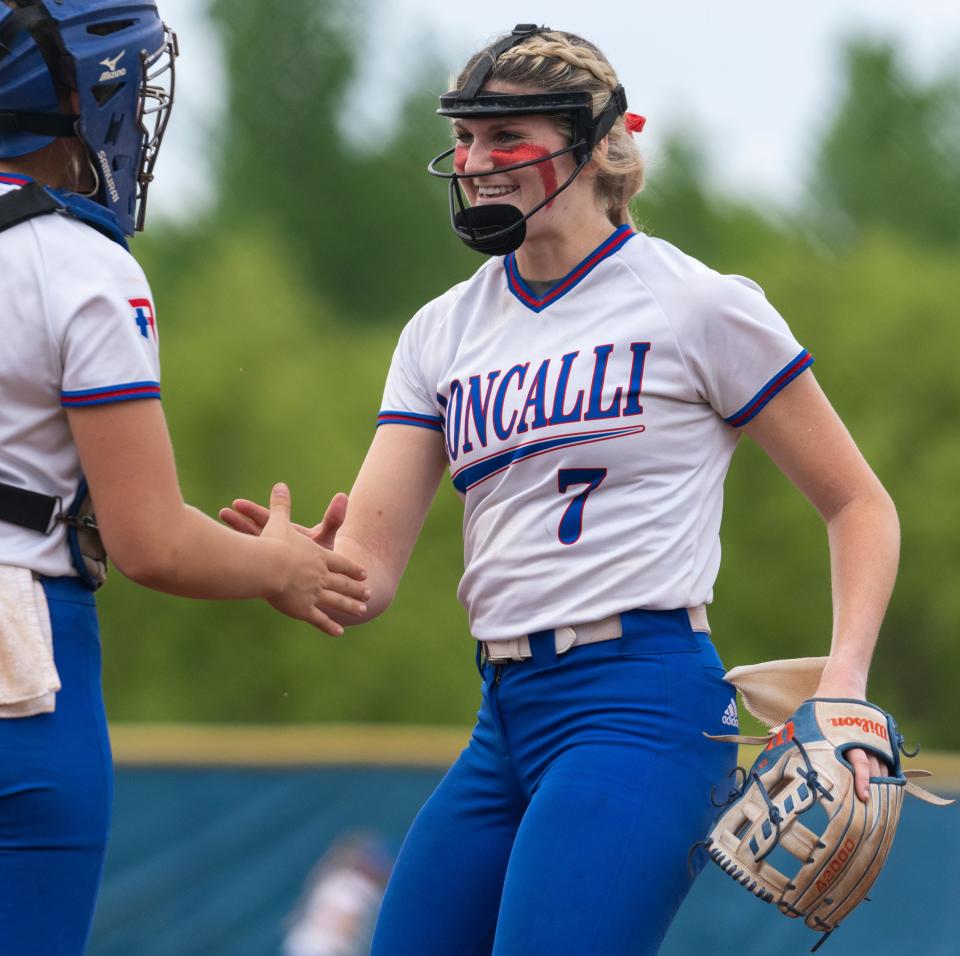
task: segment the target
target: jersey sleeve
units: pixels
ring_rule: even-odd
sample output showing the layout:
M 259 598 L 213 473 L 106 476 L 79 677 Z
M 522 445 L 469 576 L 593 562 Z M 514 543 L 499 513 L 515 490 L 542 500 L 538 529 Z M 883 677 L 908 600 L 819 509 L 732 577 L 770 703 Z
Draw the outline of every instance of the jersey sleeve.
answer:
M 408 323 L 401 334 L 391 362 L 376 427 L 384 425 L 408 425 L 442 432 L 444 427 L 435 386 L 431 388 L 428 376 L 423 369 L 423 360 L 427 352 L 427 344 L 424 340 L 427 329 L 427 313 L 421 312 Z
M 61 349 L 62 374 L 61 403 L 64 407 L 82 407 L 161 397 L 157 318 L 150 289 L 141 268 L 126 251 L 106 239 L 102 245 L 97 236 L 94 256 L 88 254 L 86 268 L 77 260 L 69 263 L 53 297 L 53 320 Z
M 696 282 L 675 332 L 695 388 L 730 426 L 741 427 L 750 421 L 787 385 L 813 363 L 813 357 L 799 343 L 784 320 L 755 283 L 739 276 L 721 276 L 714 273 L 710 279 Z

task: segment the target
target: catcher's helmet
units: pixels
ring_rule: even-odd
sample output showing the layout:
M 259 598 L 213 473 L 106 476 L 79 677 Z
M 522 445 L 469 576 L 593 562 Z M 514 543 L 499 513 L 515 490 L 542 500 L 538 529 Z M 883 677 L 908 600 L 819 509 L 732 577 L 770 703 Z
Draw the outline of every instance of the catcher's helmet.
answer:
M 597 116 L 593 115 L 591 94 L 587 91 L 567 91 L 515 94 L 480 92 L 501 55 L 539 33 L 549 32 L 550 27 L 539 27 L 534 24 L 518 24 L 511 33 L 486 50 L 459 90 L 450 91 L 440 97 L 439 115 L 454 118 L 477 118 L 530 114 L 565 114 L 572 120 L 573 134 L 571 145 L 543 157 L 468 176 L 455 172 L 444 172 L 437 168 L 439 163 L 453 154 L 455 147 L 446 150 L 429 163 L 428 170 L 432 175 L 448 179 L 451 220 L 454 231 L 471 249 L 491 255 L 504 255 L 518 248 L 525 239 L 527 220 L 569 186 L 590 160 L 595 146 L 609 132 L 617 118 L 625 113 L 628 106 L 624 87 L 617 85 Z M 571 152 L 577 166 L 566 181 L 525 214 L 513 205 L 500 203 L 473 207 L 466 206 L 459 179 L 474 179 L 510 171 L 550 160 Z
M 0 160 L 31 154 L 59 137 L 76 137 L 84 144 L 97 179 L 96 199 L 114 214 L 121 229 L 129 235 L 143 227 L 146 195 L 174 98 L 174 62 L 178 53 L 176 37 L 160 19 L 155 0 L 13 0 L 12 8 L 0 1 Z M 61 113 L 61 103 L 70 91 L 77 92 L 79 115 Z

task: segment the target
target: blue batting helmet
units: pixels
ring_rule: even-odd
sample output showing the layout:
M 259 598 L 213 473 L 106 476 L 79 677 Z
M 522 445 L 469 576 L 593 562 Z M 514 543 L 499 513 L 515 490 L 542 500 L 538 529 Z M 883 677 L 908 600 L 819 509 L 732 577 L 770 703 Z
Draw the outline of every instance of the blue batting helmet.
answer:
M 178 53 L 176 37 L 161 20 L 154 0 L 0 0 L 0 159 L 10 159 L 36 151 L 59 137 L 76 137 L 86 146 L 97 181 L 96 199 L 114 213 L 121 228 L 128 235 L 143 227 L 146 194 L 173 102 L 175 60 Z M 80 112 L 66 114 L 71 92 L 75 93 Z

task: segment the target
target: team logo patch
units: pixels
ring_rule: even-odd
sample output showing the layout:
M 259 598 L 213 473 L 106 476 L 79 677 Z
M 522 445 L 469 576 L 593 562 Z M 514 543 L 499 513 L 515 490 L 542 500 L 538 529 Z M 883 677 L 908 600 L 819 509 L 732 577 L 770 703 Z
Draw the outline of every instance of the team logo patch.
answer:
M 739 722 L 737 708 L 735 698 L 731 698 L 727 706 L 721 719 L 722 723 L 727 726 L 739 729 Z
M 134 320 L 141 335 L 149 340 L 152 334 L 154 341 L 158 341 L 155 313 L 151 301 L 145 298 L 137 298 L 128 300 L 134 314 Z

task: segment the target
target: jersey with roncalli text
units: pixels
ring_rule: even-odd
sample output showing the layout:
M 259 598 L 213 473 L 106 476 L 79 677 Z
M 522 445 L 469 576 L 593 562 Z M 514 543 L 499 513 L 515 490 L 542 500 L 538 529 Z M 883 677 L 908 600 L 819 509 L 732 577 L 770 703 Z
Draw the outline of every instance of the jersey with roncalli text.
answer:
M 745 278 L 720 275 L 666 243 L 623 226 L 550 290 L 538 295 L 520 278 L 514 255 L 487 261 L 472 278 L 423 307 L 403 330 L 389 372 L 378 424 L 433 429 L 446 448 L 452 481 L 464 500 L 464 572 L 458 592 L 476 639 L 495 640 L 595 620 L 632 608 L 671 609 L 709 603 L 719 566 L 723 482 L 742 426 L 813 361 L 757 286 Z

